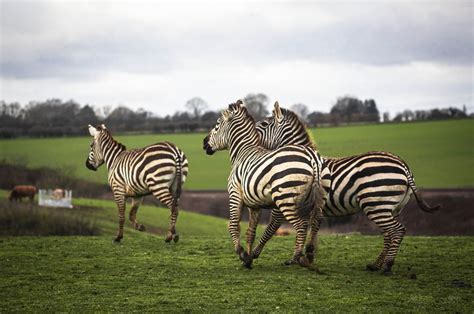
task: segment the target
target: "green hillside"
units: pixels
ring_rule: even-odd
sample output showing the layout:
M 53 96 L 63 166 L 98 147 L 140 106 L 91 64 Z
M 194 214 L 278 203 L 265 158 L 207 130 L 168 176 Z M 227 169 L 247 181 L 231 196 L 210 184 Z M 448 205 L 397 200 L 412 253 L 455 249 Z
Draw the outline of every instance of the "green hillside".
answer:
M 400 156 L 406 160 L 414 173 L 417 184 L 422 187 L 474 187 L 474 120 L 453 120 L 432 122 L 370 125 L 312 129 L 312 131 L 321 153 L 327 156 L 344 156 L 372 150 L 387 150 Z M 31 167 L 49 166 L 54 168 L 59 167 L 68 173 L 83 179 L 106 183 L 106 168 L 101 169 L 97 172 L 88 171 L 84 165 L 88 152 L 90 137 L 79 138 L 59 138 L 0 140 L 0 159 L 5 159 L 11 162 L 22 162 Z M 175 143 L 185 151 L 190 163 L 190 173 L 185 189 L 225 189 L 227 177 L 230 169 L 228 152 L 220 152 L 208 157 L 202 149 L 202 141 L 205 134 L 195 134 L 147 135 L 116 135 L 117 139 L 129 148 L 135 148 L 165 140 Z

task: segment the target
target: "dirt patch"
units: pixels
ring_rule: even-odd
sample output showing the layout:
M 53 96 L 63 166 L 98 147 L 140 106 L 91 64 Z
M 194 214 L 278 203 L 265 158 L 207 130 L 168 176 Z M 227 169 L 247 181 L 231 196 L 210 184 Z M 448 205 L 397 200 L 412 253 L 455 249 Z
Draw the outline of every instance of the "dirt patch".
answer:
M 441 204 L 442 208 L 437 212 L 430 214 L 419 209 L 413 197 L 401 213 L 401 220 L 407 230 L 407 235 L 474 235 L 474 217 L 473 213 L 474 195 L 474 189 L 424 189 L 420 191 L 424 199 L 431 205 Z M 180 203 L 180 207 L 186 210 L 219 217 L 228 218 L 228 193 L 224 191 L 184 191 Z M 335 218 L 324 218 L 321 232 L 334 232 L 338 233 L 357 232 L 364 234 L 379 234 L 379 229 L 362 213 L 350 216 Z M 269 210 L 263 210 L 261 223 L 267 223 L 269 218 Z M 249 214 L 244 210 L 242 219 L 247 220 Z

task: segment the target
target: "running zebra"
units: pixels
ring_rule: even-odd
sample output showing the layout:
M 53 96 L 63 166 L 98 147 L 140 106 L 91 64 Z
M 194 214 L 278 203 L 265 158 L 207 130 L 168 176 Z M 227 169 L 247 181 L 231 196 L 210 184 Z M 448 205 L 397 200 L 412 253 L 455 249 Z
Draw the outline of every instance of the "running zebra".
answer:
M 157 143 L 140 149 L 126 150 L 125 146 L 115 140 L 103 123 L 96 128 L 89 124 L 89 131 L 93 139 L 90 145 L 90 151 L 86 163 L 86 168 L 95 171 L 105 162 L 108 170 L 108 180 L 118 208 L 119 227 L 115 242 L 120 242 L 123 237 L 123 229 L 125 218 L 126 199 L 132 197 L 132 206 L 128 215 L 136 230 L 144 231 L 145 227 L 136 221 L 136 214 L 144 196 L 152 194 L 163 204 L 171 210 L 170 223 L 165 241 L 169 243 L 172 239 L 176 242 L 180 239 L 175 227 L 178 214 L 178 202 L 184 182 L 188 173 L 188 160 L 182 151 L 172 143 L 166 142 Z
M 433 212 L 439 209 L 439 206 L 431 207 L 422 199 L 416 187 L 413 176 L 406 163 L 400 158 L 388 152 L 376 151 L 353 156 L 338 158 L 323 158 L 330 171 L 331 181 L 328 199 L 323 209 L 323 215 L 328 217 L 352 215 L 362 210 L 382 231 L 384 239 L 384 248 L 374 263 L 367 265 L 367 270 L 376 271 L 382 269 L 384 273 L 389 274 L 405 232 L 405 228 L 397 218 L 413 193 L 420 208 L 426 212 Z M 304 125 L 293 112 L 279 107 L 278 103 L 274 104 L 273 116 L 257 123 L 257 127 L 263 146 L 269 149 L 275 149 L 291 144 L 296 144 L 316 148 Z
M 260 146 L 260 140 L 255 127 L 255 122 L 240 100 L 230 106 L 223 112 L 216 125 L 205 138 L 203 142 L 203 148 L 209 156 L 220 150 L 229 149 L 232 169 L 228 179 L 228 185 L 230 214 L 229 231 L 237 254 L 246 267 L 250 268 L 253 259 L 258 257 L 264 246 L 259 244 L 252 252 L 256 229 L 262 208 L 272 208 L 272 216 L 288 220 L 295 228 L 297 233 L 293 258 L 285 263 L 311 267 L 307 257 L 303 256 L 303 247 L 306 240 L 308 226 L 311 219 L 318 211 L 322 217 L 321 211 L 324 191 L 320 186 L 320 179 L 323 163 L 318 153 L 313 150 L 303 146 L 292 145 L 273 151 L 268 151 Z M 249 210 L 249 224 L 246 235 L 247 246 L 245 251 L 240 243 L 240 224 L 241 212 L 245 205 Z M 265 230 L 261 238 L 271 237 L 269 230 Z

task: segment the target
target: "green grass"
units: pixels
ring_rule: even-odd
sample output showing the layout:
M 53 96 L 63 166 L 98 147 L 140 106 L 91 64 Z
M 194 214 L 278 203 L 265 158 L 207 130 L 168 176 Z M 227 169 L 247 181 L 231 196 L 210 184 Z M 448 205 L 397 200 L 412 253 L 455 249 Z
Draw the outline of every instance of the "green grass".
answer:
M 471 286 L 474 282 L 472 259 L 474 255 L 474 237 L 406 237 L 394 267 L 394 275 L 389 277 L 365 271 L 365 265 L 375 258 L 382 246 L 382 237 L 354 235 L 321 235 L 317 263 L 323 274 L 309 271 L 298 266 L 282 266 L 282 261 L 289 258 L 293 249 L 294 237 L 276 237 L 270 241 L 251 271 L 243 268 L 235 255 L 226 228 L 226 220 L 181 211 L 177 226 L 181 237 L 179 243 L 164 243 L 164 233 L 168 220 L 168 210 L 149 206 L 140 208 L 137 218 L 156 234 L 132 230 L 128 222 L 122 245 L 111 244 L 116 228 L 116 211 L 113 202 L 82 199 L 73 202 L 102 229 L 104 235 L 89 237 L 0 237 L 0 308 L 2 312 L 89 312 L 93 311 L 150 312 L 219 312 L 223 311 L 294 312 L 454 312 L 471 313 L 474 309 Z M 0 191 L 0 198 L 5 198 L 5 192 Z
M 316 140 L 321 153 L 327 156 L 344 156 L 372 150 L 387 150 L 400 156 L 407 161 L 415 175 L 417 184 L 421 187 L 474 187 L 474 120 L 466 120 L 440 121 L 434 122 L 351 126 L 335 128 L 321 128 L 313 131 Z M 44 166 L 59 167 L 77 177 L 96 182 L 106 183 L 106 170 L 103 166 L 97 173 L 87 170 L 84 165 L 88 152 L 90 137 L 78 138 L 18 139 L 12 140 L 0 140 L 0 158 L 13 162 L 20 160 L 32 168 Z M 141 147 L 167 139 L 181 147 L 188 157 L 190 164 L 190 173 L 184 189 L 225 189 L 230 168 L 228 152 L 220 152 L 208 157 L 202 149 L 202 141 L 205 134 L 195 134 L 151 135 L 115 136 L 119 141 L 131 148 Z
M 471 313 L 474 309 L 472 289 L 455 283 L 473 284 L 472 258 L 474 251 L 472 238 L 458 237 L 406 237 L 392 277 L 364 271 L 365 263 L 377 254 L 382 240 L 373 236 L 322 236 L 317 263 L 323 272 L 322 276 L 297 266 L 285 267 L 280 263 L 287 258 L 293 244 L 293 237 L 273 239 L 251 271 L 241 267 L 231 248 L 230 240 L 225 237 L 208 237 L 204 236 L 184 237 L 176 244 L 165 244 L 163 238 L 144 234 L 133 234 L 121 245 L 113 245 L 109 237 L 92 237 L 0 238 L 0 271 L 2 278 L 0 285 L 0 307 L 3 312 L 75 312 L 108 311 L 171 312 L 200 311 L 213 312 L 228 311 L 339 312 L 456 312 Z M 408 279 L 415 272 L 416 279 Z

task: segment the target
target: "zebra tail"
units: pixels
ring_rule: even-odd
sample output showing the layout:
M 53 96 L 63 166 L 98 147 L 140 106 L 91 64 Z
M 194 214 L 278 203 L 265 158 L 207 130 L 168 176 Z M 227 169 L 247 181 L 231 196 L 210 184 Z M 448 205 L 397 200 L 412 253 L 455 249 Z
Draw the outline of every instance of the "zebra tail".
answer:
M 439 204 L 434 206 L 431 206 L 426 203 L 422 198 L 420 194 L 417 189 L 416 185 L 414 181 L 413 175 L 407 165 L 404 163 L 407 173 L 409 187 L 411 188 L 415 197 L 418 207 L 424 211 L 430 213 L 432 213 L 440 209 L 441 207 Z
M 174 202 L 176 207 L 178 205 L 178 201 L 182 192 L 182 162 L 180 154 L 178 152 L 176 159 L 176 175 L 175 179 L 176 183 L 176 189 L 174 197 Z

